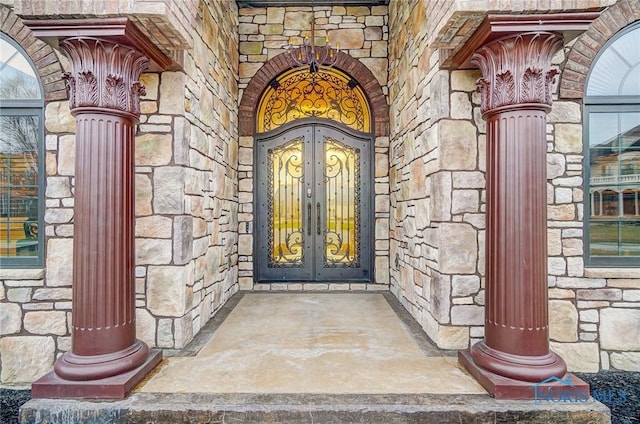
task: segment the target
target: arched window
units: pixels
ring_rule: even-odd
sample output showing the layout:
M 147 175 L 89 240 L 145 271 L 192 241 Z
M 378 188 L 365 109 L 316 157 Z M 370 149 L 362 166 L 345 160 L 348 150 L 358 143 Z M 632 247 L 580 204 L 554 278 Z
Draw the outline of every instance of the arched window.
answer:
M 315 72 L 311 72 L 305 67 L 291 70 L 282 74 L 272 81 L 263 94 L 258 109 L 256 127 L 258 133 L 270 131 L 288 122 L 299 119 L 312 117 L 329 119 L 340 123 L 358 131 L 371 132 L 371 120 L 368 102 L 364 93 L 357 83 L 346 74 L 335 68 L 322 68 Z
M 585 109 L 585 193 L 590 193 L 591 198 L 585 199 L 585 263 L 592 266 L 640 266 L 640 145 L 640 47 L 640 24 L 636 23 L 622 30 L 607 43 L 597 56 L 591 68 L 586 84 Z
M 42 86 L 34 65 L 21 47 L 5 34 L 0 33 L 0 267 L 33 267 L 42 266 L 43 237 L 42 227 L 44 174 L 43 141 L 43 112 L 44 102 Z

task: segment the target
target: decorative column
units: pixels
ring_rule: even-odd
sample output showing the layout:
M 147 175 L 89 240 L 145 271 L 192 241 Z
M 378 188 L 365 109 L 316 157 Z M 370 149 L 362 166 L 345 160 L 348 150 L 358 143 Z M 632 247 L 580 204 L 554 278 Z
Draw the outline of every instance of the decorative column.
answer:
M 134 207 L 134 127 L 140 115 L 139 100 L 145 89 L 138 79 L 149 62 L 147 56 L 134 47 L 106 39 L 87 37 L 63 38 L 59 46 L 70 61 L 72 71 L 64 75 L 68 89 L 70 106 L 77 123 L 76 147 L 73 270 L 72 347 L 56 361 L 53 372 L 33 384 L 33 397 L 123 398 L 161 359 L 160 351 L 152 351 L 136 337 L 134 268 L 135 264 L 134 237 L 135 212 Z
M 460 360 L 488 391 L 498 398 L 533 398 L 535 385 L 547 379 L 555 380 L 564 378 L 566 371 L 565 361 L 549 349 L 547 246 L 546 114 L 550 111 L 552 83 L 557 71 L 551 68 L 551 58 L 562 46 L 562 38 L 553 32 L 533 32 L 506 36 L 478 48 L 471 58 L 471 63 L 479 67 L 484 75 L 478 82 L 482 97 L 482 112 L 487 124 L 487 198 L 485 339 L 459 355 Z M 575 387 L 578 380 L 572 376 L 571 385 Z

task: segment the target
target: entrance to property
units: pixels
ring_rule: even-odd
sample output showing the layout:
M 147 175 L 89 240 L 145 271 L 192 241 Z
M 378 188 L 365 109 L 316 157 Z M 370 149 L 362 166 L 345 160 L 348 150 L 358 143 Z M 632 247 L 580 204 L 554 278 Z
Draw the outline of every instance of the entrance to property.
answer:
M 372 250 L 373 220 L 371 203 L 372 193 L 373 136 L 368 102 L 360 86 L 350 76 L 335 68 L 297 68 L 286 71 L 272 80 L 262 94 L 256 113 L 255 157 L 254 166 L 255 277 L 257 282 L 285 282 L 370 281 L 372 277 Z
M 257 276 L 259 281 L 334 281 L 357 280 L 366 281 L 370 280 L 372 218 L 371 220 L 371 135 L 350 130 L 324 120 L 306 119 L 300 123 L 295 122 L 276 132 L 257 138 L 256 195 Z

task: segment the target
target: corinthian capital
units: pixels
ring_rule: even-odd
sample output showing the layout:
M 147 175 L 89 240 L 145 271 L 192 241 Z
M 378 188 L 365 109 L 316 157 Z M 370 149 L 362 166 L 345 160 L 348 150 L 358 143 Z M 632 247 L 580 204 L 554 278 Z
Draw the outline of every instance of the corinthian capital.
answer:
M 551 68 L 551 58 L 563 46 L 562 37 L 555 33 L 542 32 L 515 35 L 494 41 L 478 49 L 472 56 L 472 63 L 479 67 L 484 76 L 477 81 L 482 95 L 482 112 L 486 114 L 499 108 L 524 104 L 537 104 L 537 107 L 550 108 L 552 101 L 551 90 L 554 77 L 559 71 Z
M 126 112 L 138 117 L 140 113 L 140 96 L 145 94 L 144 86 L 139 80 L 140 75 L 147 66 L 149 62 L 148 58 L 142 53 L 131 47 L 106 40 L 84 37 L 68 38 L 61 42 L 60 46 L 71 63 L 71 72 L 63 74 L 69 93 L 71 110 L 85 107 L 96 108 L 105 108 L 111 110 Z

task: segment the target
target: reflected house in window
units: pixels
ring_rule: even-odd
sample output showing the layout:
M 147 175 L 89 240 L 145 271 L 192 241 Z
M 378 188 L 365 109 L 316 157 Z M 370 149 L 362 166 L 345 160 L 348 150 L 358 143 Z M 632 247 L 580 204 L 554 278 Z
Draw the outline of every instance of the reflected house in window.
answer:
M 591 216 L 595 218 L 602 216 L 638 217 L 640 213 L 640 124 L 606 142 L 592 147 L 590 188 L 591 202 Z
M 586 87 L 585 108 L 585 158 L 587 165 L 585 183 L 585 218 L 586 223 L 585 230 L 589 248 L 586 252 L 586 264 L 594 266 L 637 266 L 640 250 L 640 80 L 637 76 L 640 69 L 640 25 L 634 24 L 616 35 L 600 52 L 591 69 Z
M 38 230 L 41 217 L 40 190 L 43 181 L 39 171 L 42 166 L 40 154 L 42 139 L 42 115 L 43 97 L 41 87 L 36 72 L 24 53 L 6 37 L 1 37 L 0 42 L 0 208 L 0 262 L 4 265 L 15 265 L 30 266 L 39 264 L 42 238 Z

